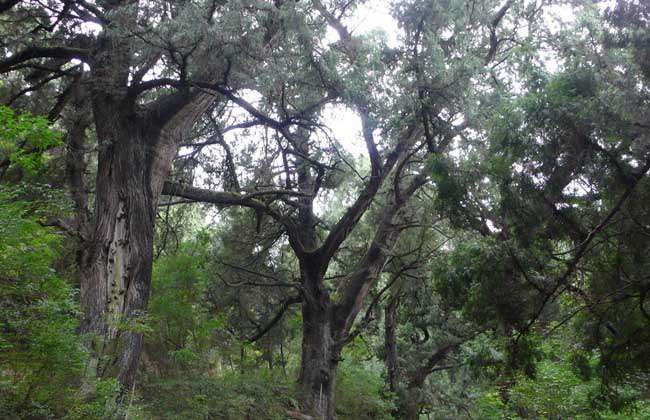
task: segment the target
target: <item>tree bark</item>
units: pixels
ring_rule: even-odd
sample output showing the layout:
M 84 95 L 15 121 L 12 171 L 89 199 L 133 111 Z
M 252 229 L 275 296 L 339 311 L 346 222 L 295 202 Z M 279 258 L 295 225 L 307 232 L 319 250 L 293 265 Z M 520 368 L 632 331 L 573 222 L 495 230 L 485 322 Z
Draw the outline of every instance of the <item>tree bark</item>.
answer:
M 405 420 L 419 420 L 419 398 L 412 396 L 406 396 L 400 403 L 400 411 L 399 418 Z
M 374 237 L 366 252 L 352 272 L 347 275 L 342 286 L 342 297 L 333 302 L 322 279 L 332 257 L 327 247 L 328 240 L 319 248 L 301 259 L 301 283 L 303 287 L 303 342 L 300 383 L 302 388 L 302 397 L 303 407 L 314 413 L 320 419 L 335 419 L 335 376 L 342 349 L 351 338 L 350 331 L 356 318 L 371 287 L 381 272 L 386 261 L 401 232 L 398 220 L 405 201 L 399 200 L 388 204 L 376 230 Z M 354 218 L 350 218 L 349 225 L 343 229 L 352 229 L 355 223 Z M 408 193 L 407 197 L 413 194 L 414 190 Z
M 329 319 L 329 308 L 320 308 L 309 305 L 302 305 L 303 325 L 302 354 L 299 382 L 303 409 L 318 419 L 335 419 L 335 400 L 336 372 L 340 357 L 340 351 L 335 344 L 332 334 L 331 323 Z
M 116 377 L 127 389 L 132 386 L 142 345 L 142 333 L 137 332 L 136 322 L 144 315 L 148 299 L 151 276 L 153 249 L 153 231 L 156 199 L 151 188 L 152 164 L 150 145 L 154 139 L 137 123 L 128 123 L 112 116 L 111 120 L 97 125 L 100 144 L 96 190 L 93 233 L 82 269 L 81 302 L 85 317 L 81 330 L 92 336 L 91 348 L 96 359 L 94 369 L 99 377 Z
M 84 316 L 81 330 L 90 336 L 91 359 L 89 369 L 90 376 L 117 378 L 126 391 L 133 386 L 143 342 L 142 326 L 149 296 L 153 258 L 154 223 L 158 200 L 178 147 L 199 117 L 215 100 L 212 96 L 186 93 L 167 105 L 174 109 L 163 118 L 157 113 L 155 117 L 141 116 L 122 102 L 101 97 L 93 99 L 93 112 L 99 147 L 93 217 L 81 267 L 81 303 Z
M 326 261 L 317 250 L 319 240 L 315 230 L 316 220 L 313 210 L 313 196 L 299 197 L 298 227 L 300 227 L 298 241 L 300 248 L 295 253 L 300 256 L 301 282 L 303 289 L 303 299 L 302 306 L 303 328 L 301 363 L 299 382 L 303 409 L 318 419 L 335 419 L 335 399 L 336 371 L 340 355 L 340 351 L 335 342 L 336 335 L 333 326 L 331 315 L 333 306 L 329 294 L 323 282 Z M 309 194 L 314 193 L 317 182 L 309 168 L 309 162 L 298 158 L 297 173 L 297 183 L 300 191 Z M 300 130 L 296 137 L 298 150 L 305 156 L 309 155 L 309 133 Z
M 335 401 L 336 371 L 340 358 L 340 347 L 335 340 L 336 335 L 333 329 L 332 316 L 333 305 L 328 291 L 323 282 L 324 271 L 322 261 L 317 254 L 300 258 L 301 282 L 303 286 L 302 293 L 302 315 L 303 321 L 302 330 L 303 334 L 300 372 L 298 380 L 302 405 L 302 409 L 317 419 L 335 419 Z M 316 237 L 311 237 L 312 232 L 307 232 L 305 240 L 312 240 Z
M 385 361 L 387 373 L 387 381 L 389 390 L 394 393 L 397 392 L 398 376 L 397 345 L 396 340 L 397 310 L 399 303 L 399 298 L 393 295 L 385 309 L 384 329 L 385 335 Z

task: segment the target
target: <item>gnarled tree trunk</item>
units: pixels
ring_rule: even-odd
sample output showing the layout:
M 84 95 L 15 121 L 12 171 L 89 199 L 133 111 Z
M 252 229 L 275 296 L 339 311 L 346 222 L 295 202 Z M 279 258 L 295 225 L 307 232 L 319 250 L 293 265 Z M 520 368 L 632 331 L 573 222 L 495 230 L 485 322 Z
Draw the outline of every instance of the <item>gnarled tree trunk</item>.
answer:
M 142 334 L 137 332 L 136 322 L 144 313 L 148 299 L 151 276 L 153 248 L 153 235 L 156 197 L 152 194 L 151 181 L 151 159 L 150 147 L 154 139 L 137 123 L 129 124 L 116 118 L 111 125 L 111 133 L 104 133 L 98 129 L 100 140 L 105 134 L 111 141 L 100 143 L 94 215 L 94 228 L 82 269 L 81 301 L 85 316 L 82 330 L 92 335 L 92 349 L 96 356 L 96 375 L 116 377 L 125 387 L 132 385 L 142 344 Z
M 82 259 L 81 302 L 84 315 L 82 331 L 91 337 L 91 349 L 90 375 L 117 378 L 125 390 L 133 386 L 143 342 L 142 325 L 149 297 L 153 257 L 154 224 L 157 205 L 164 182 L 169 173 L 179 145 L 188 134 L 193 124 L 215 100 L 211 95 L 179 95 L 177 102 L 167 104 L 172 107 L 166 118 L 161 119 L 159 115 L 140 117 L 121 101 L 94 100 L 94 116 L 99 145 L 94 211 L 89 237 L 84 244 L 84 255 Z
M 319 419 L 330 419 L 335 418 L 335 399 L 336 373 L 341 351 L 337 346 L 332 335 L 332 326 L 329 320 L 329 308 L 320 308 L 309 305 L 302 305 L 303 325 L 302 353 L 300 377 L 299 381 L 303 408 L 310 414 L 314 415 Z

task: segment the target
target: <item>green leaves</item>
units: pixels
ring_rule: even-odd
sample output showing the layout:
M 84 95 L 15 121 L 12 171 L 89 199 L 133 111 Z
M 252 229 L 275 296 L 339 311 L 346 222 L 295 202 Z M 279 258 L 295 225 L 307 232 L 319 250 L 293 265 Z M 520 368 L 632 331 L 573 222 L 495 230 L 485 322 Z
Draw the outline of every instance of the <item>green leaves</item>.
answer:
M 0 341 L 0 415 L 8 415 L 17 413 L 21 416 L 35 415 L 39 412 L 62 415 L 66 410 L 66 403 L 76 392 L 73 387 L 76 380 L 82 373 L 85 353 L 76 334 L 78 310 L 75 293 L 68 283 L 59 277 L 54 269 L 62 237 L 41 226 L 31 215 L 32 203 L 16 200 L 0 189 L 0 320 L 3 330 Z
M 47 119 L 26 114 L 20 115 L 5 107 L 0 107 L 0 178 L 9 173 L 17 173 L 21 182 L 0 184 L 0 323 L 2 330 L 0 337 L 0 417 L 14 418 L 18 417 L 61 418 L 83 405 L 78 399 L 78 381 L 82 375 L 88 357 L 77 332 L 80 316 L 76 291 L 61 275 L 68 267 L 61 257 L 64 252 L 64 237 L 56 231 L 40 224 L 50 216 L 61 217 L 66 211 L 67 203 L 61 192 L 48 185 L 34 183 L 23 175 L 41 175 L 46 167 L 47 152 L 61 144 L 61 135 L 51 129 Z
M 61 133 L 51 129 L 49 121 L 45 118 L 32 116 L 28 114 L 17 115 L 11 108 L 0 106 L 0 162 L 6 162 L 10 167 L 14 166 L 21 169 L 30 175 L 34 175 L 41 171 L 47 159 L 45 152 L 62 144 Z
M 383 391 L 384 385 L 381 375 L 381 366 L 377 364 L 361 364 L 359 360 L 355 361 L 353 356 L 348 360 L 346 355 L 338 370 L 336 396 L 338 409 L 337 414 L 339 418 L 348 419 L 392 419 L 390 413 L 395 410 L 395 405 L 391 395 L 385 395 Z

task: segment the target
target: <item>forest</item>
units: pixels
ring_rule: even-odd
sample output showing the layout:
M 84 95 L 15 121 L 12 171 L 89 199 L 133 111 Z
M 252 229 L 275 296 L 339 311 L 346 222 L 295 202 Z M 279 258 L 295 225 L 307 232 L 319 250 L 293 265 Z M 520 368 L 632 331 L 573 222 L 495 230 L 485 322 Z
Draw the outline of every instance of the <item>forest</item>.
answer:
M 0 0 L 0 419 L 292 419 L 297 420 L 428 419 L 650 419 L 650 2 L 641 0 Z

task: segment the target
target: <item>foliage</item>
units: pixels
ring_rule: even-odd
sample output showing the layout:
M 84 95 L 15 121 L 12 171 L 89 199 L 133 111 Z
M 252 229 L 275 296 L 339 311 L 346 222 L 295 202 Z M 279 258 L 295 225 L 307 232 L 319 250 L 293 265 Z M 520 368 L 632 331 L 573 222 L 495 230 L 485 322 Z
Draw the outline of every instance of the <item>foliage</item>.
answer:
M 63 243 L 61 235 L 41 225 L 42 215 L 52 210 L 46 208 L 48 193 L 37 200 L 25 200 L 39 187 L 32 185 L 0 185 L 0 318 L 2 333 L 0 340 L 0 415 L 4 417 L 61 416 L 73 402 L 79 380 L 83 373 L 85 353 L 76 334 L 78 310 L 74 288 L 58 275 L 55 267 Z M 50 131 L 44 119 L 22 115 L 18 116 L 6 108 L 0 108 L 2 147 L 10 162 L 30 173 L 35 173 L 42 169 L 43 151 L 58 143 L 59 134 Z
M 285 419 L 287 410 L 296 409 L 296 401 L 291 397 L 292 393 L 291 381 L 276 372 L 260 369 L 252 373 L 229 372 L 220 377 L 187 377 L 177 380 L 158 380 L 143 384 L 143 392 L 146 396 L 146 411 L 152 418 L 165 419 L 207 418 L 222 419 Z
M 210 343 L 211 328 L 220 326 L 209 320 L 205 306 L 201 304 L 206 289 L 206 273 L 204 269 L 207 242 L 204 235 L 198 235 L 194 241 L 182 243 L 178 252 L 160 257 L 155 263 L 153 279 L 153 297 L 150 304 L 148 342 L 151 347 L 149 354 L 156 362 L 179 363 L 178 368 L 188 368 L 192 361 L 200 354 L 205 354 Z
M 3 173 L 14 168 L 18 168 L 24 171 L 29 175 L 33 175 L 42 170 L 47 157 L 45 152 L 54 147 L 62 144 L 60 132 L 52 130 L 49 122 L 46 118 L 24 114 L 17 114 L 12 109 L 5 106 L 0 106 L 0 160 Z
M 78 307 L 74 289 L 64 280 L 57 276 L 54 266 L 63 239 L 49 228 L 42 227 L 34 217 L 30 216 L 31 203 L 13 200 L 4 190 L 0 195 L 0 279 L 2 286 L 0 293 L 0 319 L 2 323 L 2 334 L 0 338 L 0 361 L 1 371 L 0 414 L 6 418 L 43 417 L 47 418 L 60 417 L 72 410 L 81 410 L 87 403 L 78 399 L 78 386 L 84 375 L 86 355 L 77 332 Z M 97 409 L 104 413 L 104 406 L 100 403 Z
M 371 361 L 364 362 L 354 357 L 346 358 L 340 365 L 337 375 L 336 399 L 337 403 L 337 417 L 347 420 L 362 419 L 390 419 L 396 407 L 391 395 L 385 391 L 385 385 L 381 374 L 382 370 L 380 365 Z
M 612 411 L 604 401 L 602 394 L 608 392 L 596 378 L 585 379 L 576 364 L 575 351 L 566 337 L 556 336 L 546 340 L 542 347 L 544 355 L 535 368 L 537 375 L 533 378 L 521 376 L 516 378 L 513 383 L 501 388 L 490 388 L 483 393 L 476 408 L 481 418 L 539 418 L 616 419 L 620 418 L 641 419 L 646 418 L 650 413 L 650 405 L 641 399 L 643 390 L 628 386 L 617 391 L 626 395 L 630 403 L 618 412 Z M 598 362 L 598 356 L 592 356 L 586 362 L 594 368 Z

